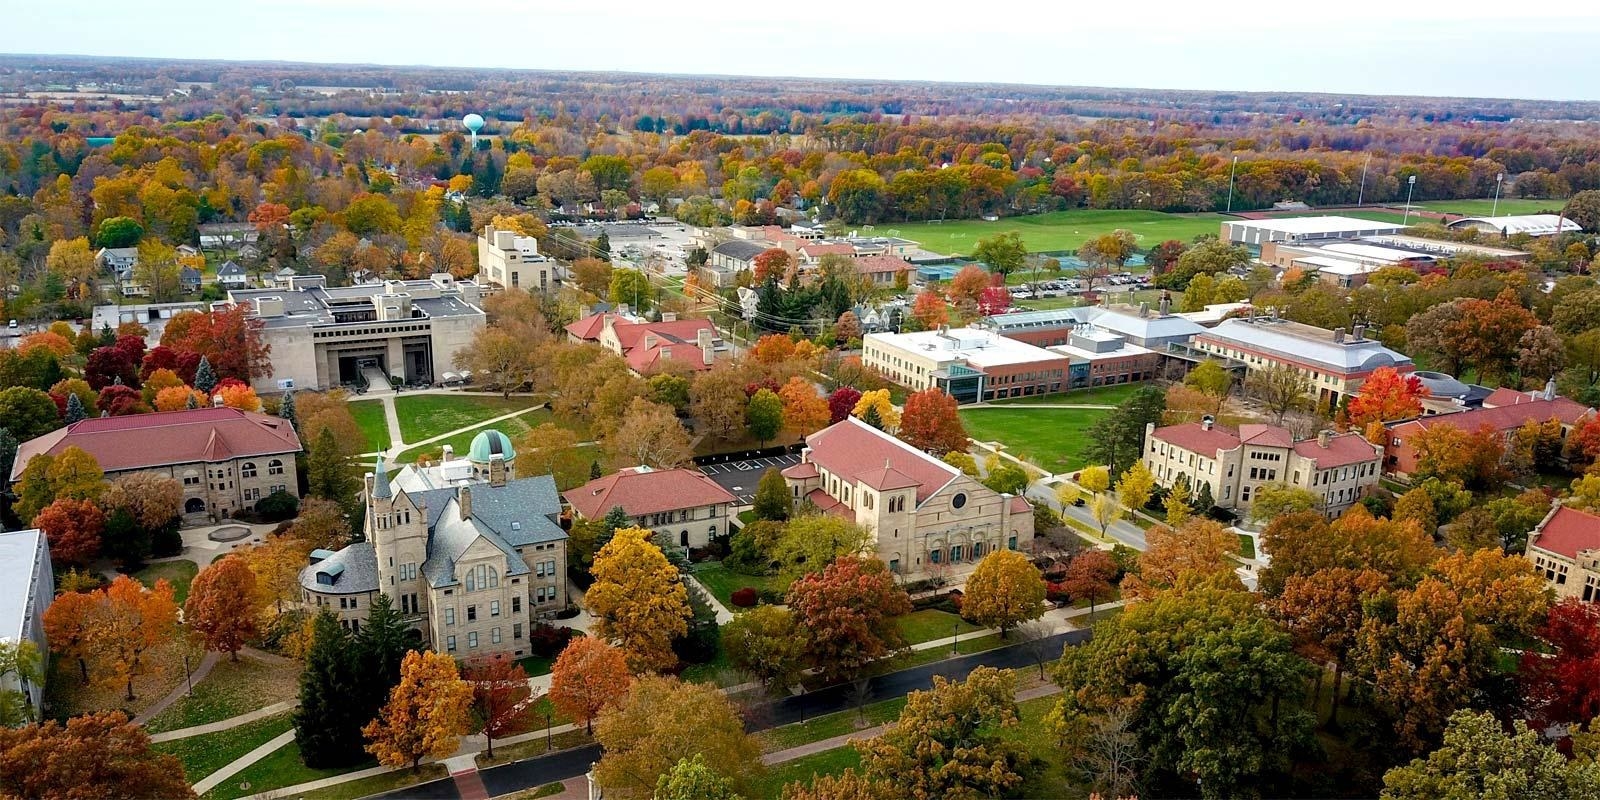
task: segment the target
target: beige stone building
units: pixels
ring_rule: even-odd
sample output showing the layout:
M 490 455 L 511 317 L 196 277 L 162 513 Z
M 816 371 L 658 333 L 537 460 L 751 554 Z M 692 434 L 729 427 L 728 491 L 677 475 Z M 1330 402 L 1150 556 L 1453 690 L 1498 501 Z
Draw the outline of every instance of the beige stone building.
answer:
M 279 417 L 222 407 L 85 419 L 21 444 L 9 480 L 16 482 L 30 459 L 42 454 L 58 455 L 69 447 L 78 447 L 94 458 L 108 478 L 135 472 L 150 472 L 180 480 L 184 491 L 183 512 L 187 515 L 205 514 L 217 520 L 254 507 L 257 502 L 278 490 L 297 495 L 296 461 L 302 447 L 292 425 Z
M 539 253 L 537 238 L 518 235 L 516 231 L 496 229 L 486 225 L 483 232 L 478 238 L 479 278 L 484 283 L 504 289 L 521 288 L 526 290 L 543 292 L 559 288 L 561 284 L 559 267 L 555 261 Z
M 807 437 L 802 462 L 781 471 L 796 501 L 808 501 L 822 511 L 866 527 L 874 534 L 876 554 L 896 574 L 915 579 L 943 572 L 966 573 L 986 554 L 998 549 L 1028 550 L 1034 535 L 1032 508 L 1025 498 L 994 492 L 950 465 L 852 417 Z
M 1600 602 L 1600 516 L 1557 504 L 1529 535 L 1525 555 L 1543 576 L 1558 599 L 1575 598 L 1585 602 Z
M 644 466 L 622 470 L 566 492 L 562 495 L 577 515 L 590 519 L 601 519 L 615 506 L 634 518 L 635 526 L 651 530 L 653 535 L 664 537 L 681 547 L 704 548 L 713 540 L 730 534 L 729 520 L 739 499 L 696 469 L 653 470 Z
M 1368 487 L 1378 484 L 1382 463 L 1382 449 L 1354 433 L 1336 434 L 1325 430 L 1314 439 L 1296 441 L 1288 429 L 1251 423 L 1236 430 L 1213 424 L 1208 417 L 1205 421 L 1157 428 L 1148 424 L 1143 462 L 1161 485 L 1170 489 L 1180 478 L 1187 480 L 1195 497 L 1199 497 L 1202 484 L 1208 487 L 1215 506 L 1245 512 L 1262 488 L 1286 484 L 1321 496 L 1324 513 L 1335 517 L 1359 500 Z
M 527 654 L 530 626 L 567 607 L 565 532 L 560 525 L 561 505 L 551 476 L 513 478 L 514 450 L 505 434 L 491 430 L 477 435 L 464 462 L 451 458 L 431 468 L 409 470 L 391 483 L 381 464 L 367 479 L 366 539 L 335 552 L 313 551 L 311 564 L 300 573 L 304 605 L 334 611 L 347 628 L 358 631 L 378 593 L 388 596 L 429 648 L 461 658 L 504 652 L 519 657 Z

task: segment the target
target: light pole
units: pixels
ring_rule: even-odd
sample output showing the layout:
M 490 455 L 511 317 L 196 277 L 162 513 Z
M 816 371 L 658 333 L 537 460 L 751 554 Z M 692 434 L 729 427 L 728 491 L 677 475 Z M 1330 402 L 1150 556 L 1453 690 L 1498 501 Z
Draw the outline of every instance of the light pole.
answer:
M 960 625 L 958 620 L 953 625 L 952 656 L 958 654 L 959 630 Z
M 1364 205 L 1364 188 L 1371 157 L 1370 153 L 1368 153 L 1363 165 L 1363 169 L 1361 177 L 1360 186 L 1358 193 L 1358 206 Z
M 1230 176 L 1229 191 L 1226 211 L 1231 214 L 1231 207 L 1234 188 L 1234 178 L 1238 160 L 1238 156 L 1234 155 L 1232 160 L 1232 164 L 1230 168 Z
M 1498 198 L 1501 192 L 1501 186 L 1505 177 L 1503 172 L 1497 174 L 1497 182 L 1491 216 L 1497 216 Z
M 1412 195 L 1414 191 L 1414 187 L 1416 182 L 1416 175 L 1412 175 L 1408 177 L 1408 195 L 1403 222 L 1403 226 L 1408 226 L 1411 207 Z

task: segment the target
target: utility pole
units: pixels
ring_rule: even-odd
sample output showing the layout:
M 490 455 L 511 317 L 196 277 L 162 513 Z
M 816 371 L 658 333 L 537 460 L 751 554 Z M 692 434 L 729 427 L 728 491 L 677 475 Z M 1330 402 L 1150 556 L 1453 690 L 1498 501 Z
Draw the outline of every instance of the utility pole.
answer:
M 1226 209 L 1227 213 L 1231 213 L 1231 208 L 1234 189 L 1234 178 L 1238 160 L 1238 156 L 1234 155 L 1232 160 L 1232 164 L 1230 168 L 1230 174 L 1229 191 Z
M 1497 216 L 1498 202 L 1504 177 L 1504 172 L 1497 173 L 1497 182 L 1491 216 Z
M 1364 188 L 1371 157 L 1369 152 L 1364 162 L 1358 194 L 1358 206 L 1364 205 Z

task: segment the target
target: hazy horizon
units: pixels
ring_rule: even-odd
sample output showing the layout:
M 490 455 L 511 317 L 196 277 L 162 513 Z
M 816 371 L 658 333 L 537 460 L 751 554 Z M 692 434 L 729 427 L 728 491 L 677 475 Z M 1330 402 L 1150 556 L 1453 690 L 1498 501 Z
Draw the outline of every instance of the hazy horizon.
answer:
M 184 0 L 138 5 L 91 0 L 77 4 L 38 4 L 27 7 L 27 24 L 0 29 L 0 50 L 24 57 L 54 51 L 64 55 L 478 69 L 516 69 L 959 83 L 988 83 L 1142 89 L 1600 101 L 1600 55 L 1593 45 L 1600 33 L 1600 7 L 1563 0 L 1542 5 L 1538 14 L 1504 18 L 1505 5 L 1469 1 L 1446 6 L 1398 7 L 1373 0 L 1350 0 L 1331 12 L 1252 0 L 1170 13 L 1163 2 L 1129 10 L 1101 7 L 1073 9 L 1026 2 L 1007 7 L 1008 14 L 935 9 L 903 2 L 850 5 L 824 0 L 802 7 L 765 8 L 722 2 L 704 3 L 687 13 L 653 4 L 618 2 L 587 8 L 488 0 L 458 11 L 420 0 L 344 0 L 332 6 L 309 0 L 215 6 Z

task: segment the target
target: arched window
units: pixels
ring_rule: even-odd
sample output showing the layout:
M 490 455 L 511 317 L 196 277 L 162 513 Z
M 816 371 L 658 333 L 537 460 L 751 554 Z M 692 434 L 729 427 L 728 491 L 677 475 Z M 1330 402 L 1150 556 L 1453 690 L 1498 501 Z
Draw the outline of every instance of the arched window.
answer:
M 680 545 L 684 547 L 689 547 L 689 532 L 685 530 L 680 531 Z
M 284 471 L 284 466 L 282 461 L 278 459 L 271 459 L 268 464 L 268 475 L 281 475 Z
M 240 468 L 240 474 L 241 478 L 252 478 L 256 477 L 257 469 L 254 462 L 244 462 Z

